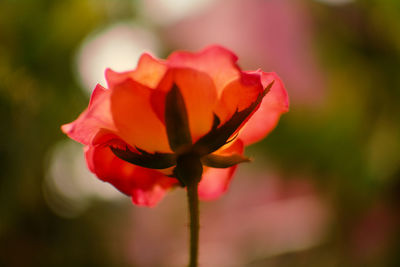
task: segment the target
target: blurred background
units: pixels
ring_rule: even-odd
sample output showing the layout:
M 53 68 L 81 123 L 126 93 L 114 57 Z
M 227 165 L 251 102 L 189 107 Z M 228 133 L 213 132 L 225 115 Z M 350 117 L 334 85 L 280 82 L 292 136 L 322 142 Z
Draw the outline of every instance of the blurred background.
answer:
M 92 176 L 83 161 L 82 146 L 68 139 L 60 130 L 60 125 L 72 121 L 87 105 L 91 91 L 98 82 L 104 84 L 104 68 L 110 67 L 118 71 L 133 69 L 140 54 L 146 50 L 163 59 L 173 50 L 182 49 L 196 51 L 209 44 L 219 43 L 238 53 L 240 66 L 247 70 L 260 68 L 278 73 L 286 84 L 291 103 L 290 112 L 283 116 L 277 128 L 265 140 L 246 149 L 246 155 L 256 158 L 254 163 L 240 166 L 228 192 L 219 199 L 201 204 L 201 266 L 239 267 L 244 266 L 303 266 L 307 267 L 400 266 L 400 1 L 392 0 L 71 0 L 60 1 L 39 0 L 0 0 L 0 266 L 185 266 L 187 259 L 187 225 L 185 191 L 180 189 L 172 191 L 156 208 L 143 208 L 132 205 L 130 199 Z

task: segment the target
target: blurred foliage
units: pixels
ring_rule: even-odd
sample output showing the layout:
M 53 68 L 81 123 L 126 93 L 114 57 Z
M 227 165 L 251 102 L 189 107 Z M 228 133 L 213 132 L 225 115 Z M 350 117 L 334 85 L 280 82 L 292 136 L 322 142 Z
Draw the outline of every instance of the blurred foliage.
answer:
M 309 0 L 304 2 L 311 12 L 316 29 L 314 48 L 327 75 L 327 96 L 323 104 L 311 107 L 292 104 L 290 112 L 283 117 L 278 127 L 269 137 L 251 149 L 266 156 L 289 177 L 303 175 L 315 180 L 335 205 L 335 224 L 324 245 L 306 251 L 267 259 L 248 266 L 359 266 L 400 266 L 399 245 L 400 157 L 400 2 L 392 0 L 362 0 L 342 6 L 332 6 Z M 65 1 L 35 0 L 2 0 L 0 5 L 0 117 L 2 124 L 0 131 L 0 266 L 121 266 L 125 264 L 109 252 L 104 226 L 124 219 L 125 204 L 98 203 L 81 216 L 73 219 L 60 218 L 49 209 L 43 197 L 43 181 L 45 176 L 48 150 L 55 144 L 65 138 L 59 129 L 60 125 L 73 119 L 86 107 L 88 98 L 76 80 L 74 73 L 74 56 L 83 38 L 96 29 L 117 21 L 138 18 L 140 13 L 138 1 L 77 0 Z M 351 256 L 349 236 L 362 216 L 377 202 L 387 207 L 396 219 L 397 229 L 391 234 L 388 249 L 366 262 L 357 262 Z
M 398 254 L 394 252 L 399 248 L 399 230 L 394 234 L 392 243 L 393 251 L 369 263 L 364 262 L 359 265 L 346 258 L 349 251 L 347 247 L 348 237 L 358 218 L 375 203 L 384 202 L 393 209 L 394 216 L 398 218 L 400 171 L 400 81 L 398 73 L 400 68 L 400 45 L 399 41 L 400 31 L 400 2 L 389 1 L 362 1 L 339 7 L 325 6 L 315 3 L 310 4 L 317 29 L 316 39 L 314 44 L 328 77 L 328 96 L 325 103 L 318 110 L 301 107 L 293 107 L 280 123 L 279 128 L 264 141 L 262 145 L 280 166 L 290 172 L 298 173 L 302 171 L 313 174 L 319 182 L 323 191 L 331 195 L 336 202 L 337 213 L 336 230 L 331 234 L 339 238 L 338 242 L 343 246 L 344 255 L 338 256 L 344 260 L 331 266 L 397 266 L 399 262 Z

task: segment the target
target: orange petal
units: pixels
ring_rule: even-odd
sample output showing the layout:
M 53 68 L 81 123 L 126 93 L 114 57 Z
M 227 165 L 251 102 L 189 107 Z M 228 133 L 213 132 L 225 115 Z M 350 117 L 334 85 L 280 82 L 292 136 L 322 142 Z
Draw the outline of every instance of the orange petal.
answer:
M 133 147 L 136 146 L 149 152 L 170 152 L 165 127 L 161 121 L 157 117 L 151 106 L 150 97 L 153 90 L 138 83 L 133 80 L 128 79 L 114 87 L 111 94 L 111 111 L 119 136 L 126 142 Z
M 237 110 L 240 111 L 250 106 L 254 102 L 255 102 L 258 96 L 263 92 L 263 88 L 261 82 L 260 74 L 256 73 L 246 73 L 242 72 L 240 77 L 236 79 L 231 82 L 225 87 L 217 104 L 215 108 L 215 112 L 220 119 L 222 124 L 223 123 L 228 120 Z
M 210 46 L 199 52 L 195 53 L 181 51 L 173 53 L 168 57 L 168 64 L 173 67 L 182 67 L 195 69 L 207 73 L 211 77 L 214 82 L 218 95 L 221 93 L 226 84 L 237 78 L 240 74 L 240 70 L 236 63 L 237 61 L 237 56 L 233 53 L 225 48 L 220 46 L 214 45 L 215 46 Z
M 95 138 L 101 138 L 102 133 L 108 133 L 116 131 L 111 114 L 110 109 L 110 91 L 104 88 L 100 85 L 97 85 L 92 94 L 90 102 L 88 108 L 74 121 L 61 127 L 62 131 L 68 135 L 71 138 L 77 141 L 86 145 L 93 144 Z
M 275 128 L 280 117 L 280 115 L 288 111 L 289 103 L 288 96 L 282 81 L 275 73 L 267 73 L 260 71 L 256 71 L 261 74 L 261 77 L 263 86 L 265 87 L 273 81 L 275 81 L 269 92 L 265 96 L 259 108 L 247 122 L 242 129 L 238 137 L 247 145 L 258 141 L 263 138 Z
M 124 194 L 131 196 L 134 204 L 146 206 L 153 206 L 159 202 L 163 197 L 168 189 L 172 187 L 178 183 L 176 179 L 170 178 L 157 171 L 136 166 L 120 159 L 114 155 L 108 146 L 85 146 L 85 156 L 89 169 L 100 179 L 111 184 Z
M 205 171 L 199 184 L 198 193 L 199 191 L 199 198 L 203 200 L 212 200 L 217 198 L 221 195 L 227 191 L 230 182 L 237 168 L 237 165 L 229 168 L 222 169 L 212 168 L 205 168 Z M 242 142 L 238 140 L 224 150 L 219 152 L 218 154 L 226 155 L 235 154 L 242 154 L 244 150 L 244 146 Z
M 157 90 L 153 91 L 153 95 L 152 104 L 160 119 L 164 121 L 165 97 L 166 91 L 170 90 L 173 82 L 177 85 L 183 96 L 188 115 L 190 130 L 193 142 L 197 141 L 198 138 L 206 134 L 211 129 L 213 121 L 213 107 L 215 106 L 217 99 L 217 95 L 215 87 L 211 79 L 207 74 L 188 68 L 174 68 L 169 70 L 160 84 Z
M 155 88 L 159 82 L 166 72 L 167 68 L 164 62 L 151 56 L 150 54 L 144 53 L 140 58 L 136 69 L 132 71 L 124 72 L 115 72 L 111 69 L 107 69 L 105 74 L 106 78 L 109 88 L 113 88 L 113 87 L 129 78 L 150 88 Z

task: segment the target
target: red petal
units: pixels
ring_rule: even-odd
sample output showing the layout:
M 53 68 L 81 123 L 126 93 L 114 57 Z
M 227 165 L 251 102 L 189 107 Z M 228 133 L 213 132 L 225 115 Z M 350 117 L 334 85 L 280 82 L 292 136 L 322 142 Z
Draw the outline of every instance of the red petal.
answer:
M 206 168 L 201 180 L 199 184 L 198 193 L 199 191 L 199 198 L 203 200 L 212 200 L 217 198 L 225 192 L 227 191 L 230 182 L 237 168 L 237 165 L 229 168 L 222 169 L 212 168 Z M 238 154 L 243 154 L 244 146 L 242 142 L 239 140 L 236 141 L 230 146 L 224 150 L 218 153 L 223 155 Z
M 86 145 L 93 144 L 95 138 L 101 138 L 102 133 L 106 133 L 115 132 L 115 128 L 111 114 L 110 109 L 110 91 L 104 88 L 100 85 L 97 85 L 92 94 L 90 102 L 88 108 L 74 121 L 61 127 L 62 131 L 68 135 L 71 138 L 77 141 Z
M 85 156 L 89 169 L 100 179 L 111 184 L 124 194 L 131 196 L 134 204 L 146 206 L 153 206 L 159 202 L 163 197 L 168 189 L 177 184 L 177 180 L 166 176 L 159 172 L 154 170 L 136 166 L 120 159 L 114 155 L 108 146 L 85 146 Z
M 134 147 L 136 146 L 149 152 L 170 152 L 165 127 L 161 121 L 157 117 L 151 106 L 150 99 L 150 95 L 153 90 L 138 83 L 130 79 L 128 79 L 113 88 L 111 96 L 111 110 L 114 121 L 120 137 L 129 144 Z
M 260 140 L 266 136 L 270 132 L 274 129 L 280 117 L 280 115 L 288 111 L 289 103 L 288 96 L 282 81 L 275 73 L 268 73 L 257 71 L 261 76 L 263 86 L 265 87 L 273 81 L 275 81 L 269 92 L 265 96 L 259 108 L 248 121 L 242 129 L 238 138 L 244 141 L 245 145 L 251 144 Z
M 109 88 L 112 88 L 122 82 L 129 78 L 150 88 L 155 88 L 158 84 L 161 79 L 164 75 L 167 69 L 165 63 L 161 60 L 154 58 L 149 54 L 145 53 L 140 57 L 137 68 L 135 70 L 126 72 L 115 72 L 110 69 L 106 69 L 106 78 Z
M 187 68 L 179 68 L 177 69 L 170 69 L 167 73 L 157 89 L 158 90 L 153 91 L 152 102 L 153 108 L 161 120 L 164 121 L 165 103 L 165 93 L 172 87 L 172 83 L 176 84 L 180 90 L 184 98 L 189 120 L 189 125 L 193 143 L 200 137 L 206 134 L 212 128 L 213 120 L 213 107 L 215 106 L 217 99 L 217 95 L 215 87 L 212 81 L 208 75 L 202 72 Z
M 210 46 L 197 53 L 193 53 L 180 51 L 171 54 L 168 58 L 168 64 L 173 67 L 177 67 L 192 68 L 207 73 L 213 80 L 219 95 L 221 93 L 226 84 L 235 79 L 239 76 L 240 70 L 236 63 L 237 61 L 237 56 L 233 53 L 225 48 L 220 46 L 214 45 L 215 46 Z

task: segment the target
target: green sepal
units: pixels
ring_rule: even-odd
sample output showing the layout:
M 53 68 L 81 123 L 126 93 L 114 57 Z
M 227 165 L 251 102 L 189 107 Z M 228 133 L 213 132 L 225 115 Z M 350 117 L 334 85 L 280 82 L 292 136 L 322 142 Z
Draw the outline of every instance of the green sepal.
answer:
M 205 135 L 198 140 L 193 146 L 194 151 L 198 151 L 202 157 L 203 156 L 209 154 L 217 150 L 228 142 L 228 140 L 239 128 L 260 104 L 263 98 L 273 85 L 274 81 L 273 81 L 260 93 L 256 100 L 252 103 L 246 108 L 240 111 L 236 110 L 236 111 L 229 120 L 222 125 L 219 126 L 220 120 L 214 113 L 214 121 L 212 129 Z
M 171 167 L 176 165 L 176 159 L 174 154 L 168 153 L 149 153 L 139 148 L 136 148 L 139 153 L 135 153 L 128 148 L 128 146 L 124 149 L 119 148 L 110 146 L 111 151 L 119 158 L 123 160 L 138 166 L 147 168 L 156 169 L 163 169 Z
M 275 80 L 274 80 L 265 87 L 267 88 L 264 88 L 263 92 L 263 96 L 264 96 L 268 93 L 275 82 Z
M 240 163 L 252 161 L 248 158 L 239 154 L 235 154 L 227 156 L 213 154 L 209 154 L 209 155 L 204 156 L 201 160 L 204 165 L 209 167 L 218 168 L 228 168 Z
M 191 134 L 190 131 L 187 111 L 184 100 L 183 96 L 180 90 L 176 84 L 174 84 L 166 96 L 165 109 L 165 120 L 168 139 L 170 147 L 172 151 L 176 151 L 183 146 L 192 144 Z

